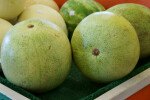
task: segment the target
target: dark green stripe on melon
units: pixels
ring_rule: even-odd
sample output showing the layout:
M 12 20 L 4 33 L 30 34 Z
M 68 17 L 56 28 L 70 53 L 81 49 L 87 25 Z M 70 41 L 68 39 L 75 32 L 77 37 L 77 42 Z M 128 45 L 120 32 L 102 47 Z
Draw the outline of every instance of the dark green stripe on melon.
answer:
M 95 12 L 102 11 L 106 10 L 105 9 L 102 5 L 92 0 L 68 0 L 62 7 L 60 10 L 60 13 L 64 19 L 67 25 L 67 26 L 69 33 L 69 37 L 71 40 L 72 34 L 74 31 L 74 30 L 79 23 L 86 17 L 91 14 Z M 75 15 L 71 16 L 70 15 L 70 11 L 74 11 L 75 13 Z

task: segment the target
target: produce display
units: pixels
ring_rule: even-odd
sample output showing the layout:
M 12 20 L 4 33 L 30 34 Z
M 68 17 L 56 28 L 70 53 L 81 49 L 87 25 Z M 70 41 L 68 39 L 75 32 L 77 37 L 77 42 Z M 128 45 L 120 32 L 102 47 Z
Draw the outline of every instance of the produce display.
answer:
M 67 87 L 75 87 L 74 91 L 78 92 L 79 86 L 78 81 L 85 82 L 80 90 L 83 90 L 89 86 L 98 86 L 111 83 L 116 84 L 115 81 L 122 79 L 134 71 L 140 60 L 147 59 L 150 55 L 150 5 L 150 1 L 143 0 L 142 3 L 138 0 L 130 2 L 123 0 L 119 0 L 109 5 L 107 0 L 36 0 L 0 0 L 0 42 L 1 50 L 0 59 L 1 63 L 0 74 L 5 80 L 7 82 L 12 84 L 12 86 L 16 86 L 31 93 L 38 94 L 44 94 L 44 96 L 51 94 L 58 98 L 54 91 L 58 89 L 58 94 L 63 95 L 63 93 L 68 92 L 74 96 L 75 94 L 72 89 Z M 77 99 L 98 90 L 94 88 L 88 88 L 85 94 L 79 95 L 75 98 Z M 65 88 L 59 90 L 62 85 Z M 65 80 L 69 77 L 69 81 Z M 85 78 L 78 77 L 80 76 Z M 67 97 L 68 95 L 63 96 Z

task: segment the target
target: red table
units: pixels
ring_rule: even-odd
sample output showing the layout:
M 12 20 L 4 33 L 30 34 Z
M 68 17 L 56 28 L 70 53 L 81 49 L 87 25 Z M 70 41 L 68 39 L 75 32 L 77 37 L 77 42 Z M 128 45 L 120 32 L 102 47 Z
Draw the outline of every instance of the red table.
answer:
M 126 99 L 127 100 L 150 100 L 150 85 L 147 86 L 133 95 Z

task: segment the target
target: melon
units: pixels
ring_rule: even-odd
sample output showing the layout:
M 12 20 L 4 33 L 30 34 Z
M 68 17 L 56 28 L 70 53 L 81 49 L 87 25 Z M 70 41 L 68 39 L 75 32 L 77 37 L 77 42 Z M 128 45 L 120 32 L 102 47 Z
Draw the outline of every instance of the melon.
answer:
M 19 15 L 18 22 L 19 22 L 30 19 L 43 19 L 51 22 L 59 26 L 66 34 L 67 36 L 68 34 L 68 32 L 65 21 L 64 20 L 60 14 L 55 10 L 50 7 L 44 5 L 38 4 L 34 5 L 33 5 L 25 9 L 20 16 Z
M 135 67 L 138 61 L 140 53 L 140 49 L 139 42 L 136 32 L 132 25 L 124 18 L 123 17 L 113 13 L 103 11 L 105 12 L 97 12 L 90 15 L 81 21 L 81 22 L 77 27 L 74 32 L 72 38 L 71 43 L 73 54 L 73 58 L 78 68 L 83 74 L 84 75 L 91 80 L 98 83 L 107 83 L 122 78 L 131 72 Z
M 2 41 L 4 37 L 7 32 L 12 26 L 12 24 L 5 20 L 0 18 L 0 47 L 1 47 Z M 0 58 L 1 60 L 1 56 L 0 54 Z M 1 72 L 1 68 L 0 66 L 0 70 Z M 1 48 L 0 50 L 1 53 Z
M 114 6 L 107 10 L 108 11 L 118 14 L 126 18 L 134 27 L 137 33 L 140 43 L 140 57 L 141 59 L 150 56 L 150 9 L 142 5 L 138 4 L 131 3 L 127 3 L 125 4 L 121 4 Z
M 58 11 L 59 11 L 59 8 L 55 1 L 51 0 L 27 0 L 26 3 L 25 7 L 28 7 L 35 4 L 42 4 L 50 7 Z
M 102 5 L 92 0 L 69 0 L 61 7 L 60 12 L 60 13 L 63 17 L 67 25 L 67 26 L 69 33 L 69 38 L 73 37 L 72 36 L 72 34 L 77 25 L 79 24 L 81 20 L 82 20 L 87 16 L 92 13 L 99 11 L 104 11 L 105 9 Z
M 25 6 L 26 0 L 0 0 L 0 18 L 2 18 L 8 20 L 12 19 L 16 17 L 23 11 Z
M 3 42 L 2 41 L 1 54 L 1 59 L 2 69 L 7 80 L 14 84 L 27 90 L 33 92 L 37 93 L 41 93 L 49 91 L 59 86 L 64 81 L 68 74 L 69 73 L 72 59 L 70 42 L 64 32 L 56 25 L 52 23 L 45 20 L 39 19 L 31 19 L 19 23 L 12 27 L 5 36 Z

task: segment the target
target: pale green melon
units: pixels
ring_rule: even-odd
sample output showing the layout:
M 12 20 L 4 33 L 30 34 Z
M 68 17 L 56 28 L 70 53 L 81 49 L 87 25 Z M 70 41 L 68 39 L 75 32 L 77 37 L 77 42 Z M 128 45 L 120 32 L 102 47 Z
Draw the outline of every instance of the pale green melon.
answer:
M 43 19 L 51 22 L 59 26 L 66 34 L 67 35 L 68 35 L 68 31 L 64 20 L 60 14 L 55 10 L 50 7 L 44 5 L 38 4 L 34 5 L 33 5 L 25 9 L 18 19 L 18 23 L 19 22 L 29 19 Z
M 138 61 L 140 52 L 139 41 L 135 30 L 131 24 L 124 18 L 120 16 L 110 12 L 97 12 L 90 15 L 84 19 L 82 21 L 77 27 L 74 32 L 73 35 L 71 42 L 73 54 L 73 56 L 75 63 L 81 72 L 87 77 L 95 82 L 100 83 L 107 83 L 121 78 L 125 76 L 131 72 L 134 68 Z
M 2 41 L 4 37 L 7 32 L 12 26 L 12 24 L 5 20 L 0 18 L 0 47 L 1 47 Z M 1 60 L 1 56 L 0 54 L 0 58 Z M 1 72 L 1 68 L 0 66 L 0 70 Z M 1 53 L 1 48 L 0 50 Z
M 2 67 L 4 74 L 8 81 L 18 86 L 33 92 L 40 93 L 48 91 L 53 89 L 60 85 L 65 79 L 69 73 L 72 59 L 71 53 L 71 49 L 69 41 L 66 35 L 65 34 L 59 27 L 52 23 L 47 21 L 38 19 L 34 20 L 33 18 L 33 20 L 29 20 L 21 22 L 12 27 L 5 36 L 2 45 L 1 59 Z
M 54 0 L 26 0 L 26 4 L 25 7 L 28 7 L 35 4 L 40 4 L 48 6 L 56 10 L 57 11 L 59 11 L 59 7 L 58 6 Z
M 12 19 L 16 17 L 23 11 L 25 6 L 26 0 L 0 0 L 0 18 L 2 18 L 8 20 Z
M 136 31 L 139 39 L 140 45 L 140 58 L 145 58 L 149 56 L 150 56 L 150 9 L 145 6 L 138 4 L 128 3 L 124 3 L 126 4 L 120 4 L 112 7 L 107 10 L 108 11 L 115 13 L 124 17 L 132 24 Z

